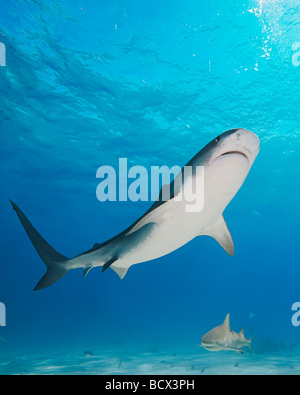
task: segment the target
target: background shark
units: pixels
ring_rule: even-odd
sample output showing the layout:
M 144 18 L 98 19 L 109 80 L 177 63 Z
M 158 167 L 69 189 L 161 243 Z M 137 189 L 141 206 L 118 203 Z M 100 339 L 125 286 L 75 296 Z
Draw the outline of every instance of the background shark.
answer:
M 231 330 L 230 325 L 230 315 L 228 314 L 223 324 L 215 328 L 204 336 L 202 340 L 201 346 L 207 350 L 212 352 L 225 351 L 234 351 L 238 353 L 244 353 L 244 347 L 248 347 L 250 352 L 250 349 L 252 338 L 247 340 L 245 337 L 245 331 L 243 328 L 238 334 Z
M 232 238 L 223 216 L 224 210 L 242 186 L 259 152 L 260 142 L 257 136 L 251 132 L 244 129 L 235 129 L 226 132 L 215 139 L 197 154 L 186 166 L 192 167 L 191 179 L 184 178 L 183 189 L 185 183 L 196 182 L 197 173 L 196 168 L 203 165 L 205 171 L 204 192 L 204 208 L 201 212 L 195 213 L 187 212 L 186 207 L 188 202 L 183 199 L 179 202 L 175 199 L 183 190 L 175 191 L 176 178 L 170 186 L 171 195 L 168 201 L 162 201 L 162 192 L 157 202 L 137 221 L 122 233 L 102 244 L 97 244 L 90 250 L 72 259 L 66 257 L 59 253 L 46 242 L 15 203 L 11 202 L 25 230 L 37 252 L 47 267 L 47 272 L 37 285 L 34 290 L 39 290 L 51 286 L 67 274 L 72 269 L 82 268 L 85 276 L 94 267 L 103 267 L 103 272 L 110 267 L 123 279 L 131 266 L 162 257 L 180 248 L 198 236 L 210 236 L 216 239 L 229 255 L 234 255 L 234 247 Z M 177 176 L 182 177 L 181 173 Z

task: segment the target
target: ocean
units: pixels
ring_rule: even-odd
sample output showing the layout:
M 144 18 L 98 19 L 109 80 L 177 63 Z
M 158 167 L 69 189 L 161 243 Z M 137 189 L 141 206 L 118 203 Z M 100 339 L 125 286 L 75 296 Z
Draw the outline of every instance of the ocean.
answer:
M 300 136 L 299 132 L 300 68 L 300 1 L 260 0 L 233 1 L 229 0 L 184 1 L 92 0 L 0 0 L 0 159 L 1 192 L 0 197 L 0 301 L 5 307 L 5 325 L 0 326 L 0 374 L 169 374 L 300 374 L 300 330 L 291 307 L 300 301 L 299 228 L 299 202 Z M 225 210 L 224 215 L 235 244 L 235 258 L 230 257 L 211 237 L 199 237 L 167 256 L 132 267 L 123 281 L 111 270 L 94 269 L 82 280 L 82 270 L 74 270 L 53 286 L 38 292 L 32 291 L 45 272 L 45 266 L 32 246 L 10 204 L 9 198 L 19 206 L 42 235 L 58 252 L 73 257 L 113 237 L 131 225 L 152 206 L 150 201 L 98 201 L 96 191 L 100 181 L 95 177 L 100 166 L 118 167 L 120 158 L 127 158 L 129 166 L 142 166 L 149 170 L 153 166 L 183 166 L 207 144 L 222 133 L 234 128 L 244 128 L 256 134 L 262 143 L 260 153 L 241 189 Z M 231 351 L 212 353 L 198 346 L 206 333 L 223 322 L 229 312 L 231 317 L 231 329 L 238 332 L 245 326 L 247 339 L 252 336 L 251 352 L 240 355 Z

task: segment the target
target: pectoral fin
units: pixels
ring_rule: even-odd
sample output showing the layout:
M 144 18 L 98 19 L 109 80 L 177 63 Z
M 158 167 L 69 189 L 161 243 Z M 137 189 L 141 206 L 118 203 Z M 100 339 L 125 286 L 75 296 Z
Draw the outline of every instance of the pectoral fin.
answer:
M 224 249 L 229 255 L 234 256 L 234 245 L 233 240 L 227 225 L 223 216 L 221 216 L 214 226 L 206 233 L 209 236 L 213 237 Z

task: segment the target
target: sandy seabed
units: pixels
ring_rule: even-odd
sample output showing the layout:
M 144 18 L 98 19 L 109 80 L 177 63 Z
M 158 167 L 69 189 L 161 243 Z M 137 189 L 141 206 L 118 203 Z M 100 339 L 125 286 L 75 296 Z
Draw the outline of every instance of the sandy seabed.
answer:
M 65 354 L 61 355 L 57 354 L 46 358 L 41 355 L 22 356 L 13 358 L 9 360 L 0 360 L 0 375 L 296 375 L 300 374 L 300 355 L 263 355 L 249 354 L 239 355 L 232 353 L 211 353 L 201 350 L 192 354 L 162 352 L 148 353 L 126 353 L 116 356 L 115 352 L 107 352 L 100 354 L 90 352 Z

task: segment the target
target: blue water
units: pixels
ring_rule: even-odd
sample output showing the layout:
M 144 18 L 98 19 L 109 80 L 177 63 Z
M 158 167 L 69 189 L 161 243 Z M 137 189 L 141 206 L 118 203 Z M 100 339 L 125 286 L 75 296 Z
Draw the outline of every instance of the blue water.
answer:
M 162 1 L 114 0 L 56 0 L 0 0 L 0 41 L 6 45 L 6 67 L 0 67 L 1 104 L 0 109 L 0 235 L 0 301 L 7 306 L 7 326 L 0 329 L 0 373 L 148 373 L 160 371 L 167 373 L 203 373 L 208 365 L 218 373 L 227 372 L 230 366 L 243 367 L 243 372 L 250 373 L 256 368 L 269 372 L 300 369 L 300 329 L 291 326 L 292 304 L 300 301 L 299 229 L 299 196 L 300 142 L 299 133 L 300 67 L 295 66 L 293 45 L 300 41 L 300 7 L 298 1 L 166 0 Z M 243 127 L 256 133 L 261 138 L 261 152 L 241 190 L 226 210 L 225 217 L 235 242 L 236 255 L 233 260 L 211 238 L 201 237 L 168 256 L 153 262 L 134 266 L 122 282 L 112 270 L 93 269 L 83 281 L 81 271 L 73 271 L 52 287 L 40 292 L 31 292 L 46 269 L 28 239 L 8 201 L 12 199 L 21 207 L 48 242 L 66 256 L 74 256 L 115 235 L 130 225 L 150 207 L 151 203 L 116 202 L 100 203 L 96 198 L 96 170 L 103 165 L 117 166 L 119 158 L 128 158 L 130 163 L 147 167 L 184 165 L 211 140 L 223 132 L 236 127 Z M 205 333 L 222 322 L 229 311 L 234 331 L 246 326 L 246 336 L 253 336 L 252 355 L 240 356 L 230 353 L 212 354 L 196 347 Z M 95 358 L 86 358 L 85 351 L 90 351 Z

